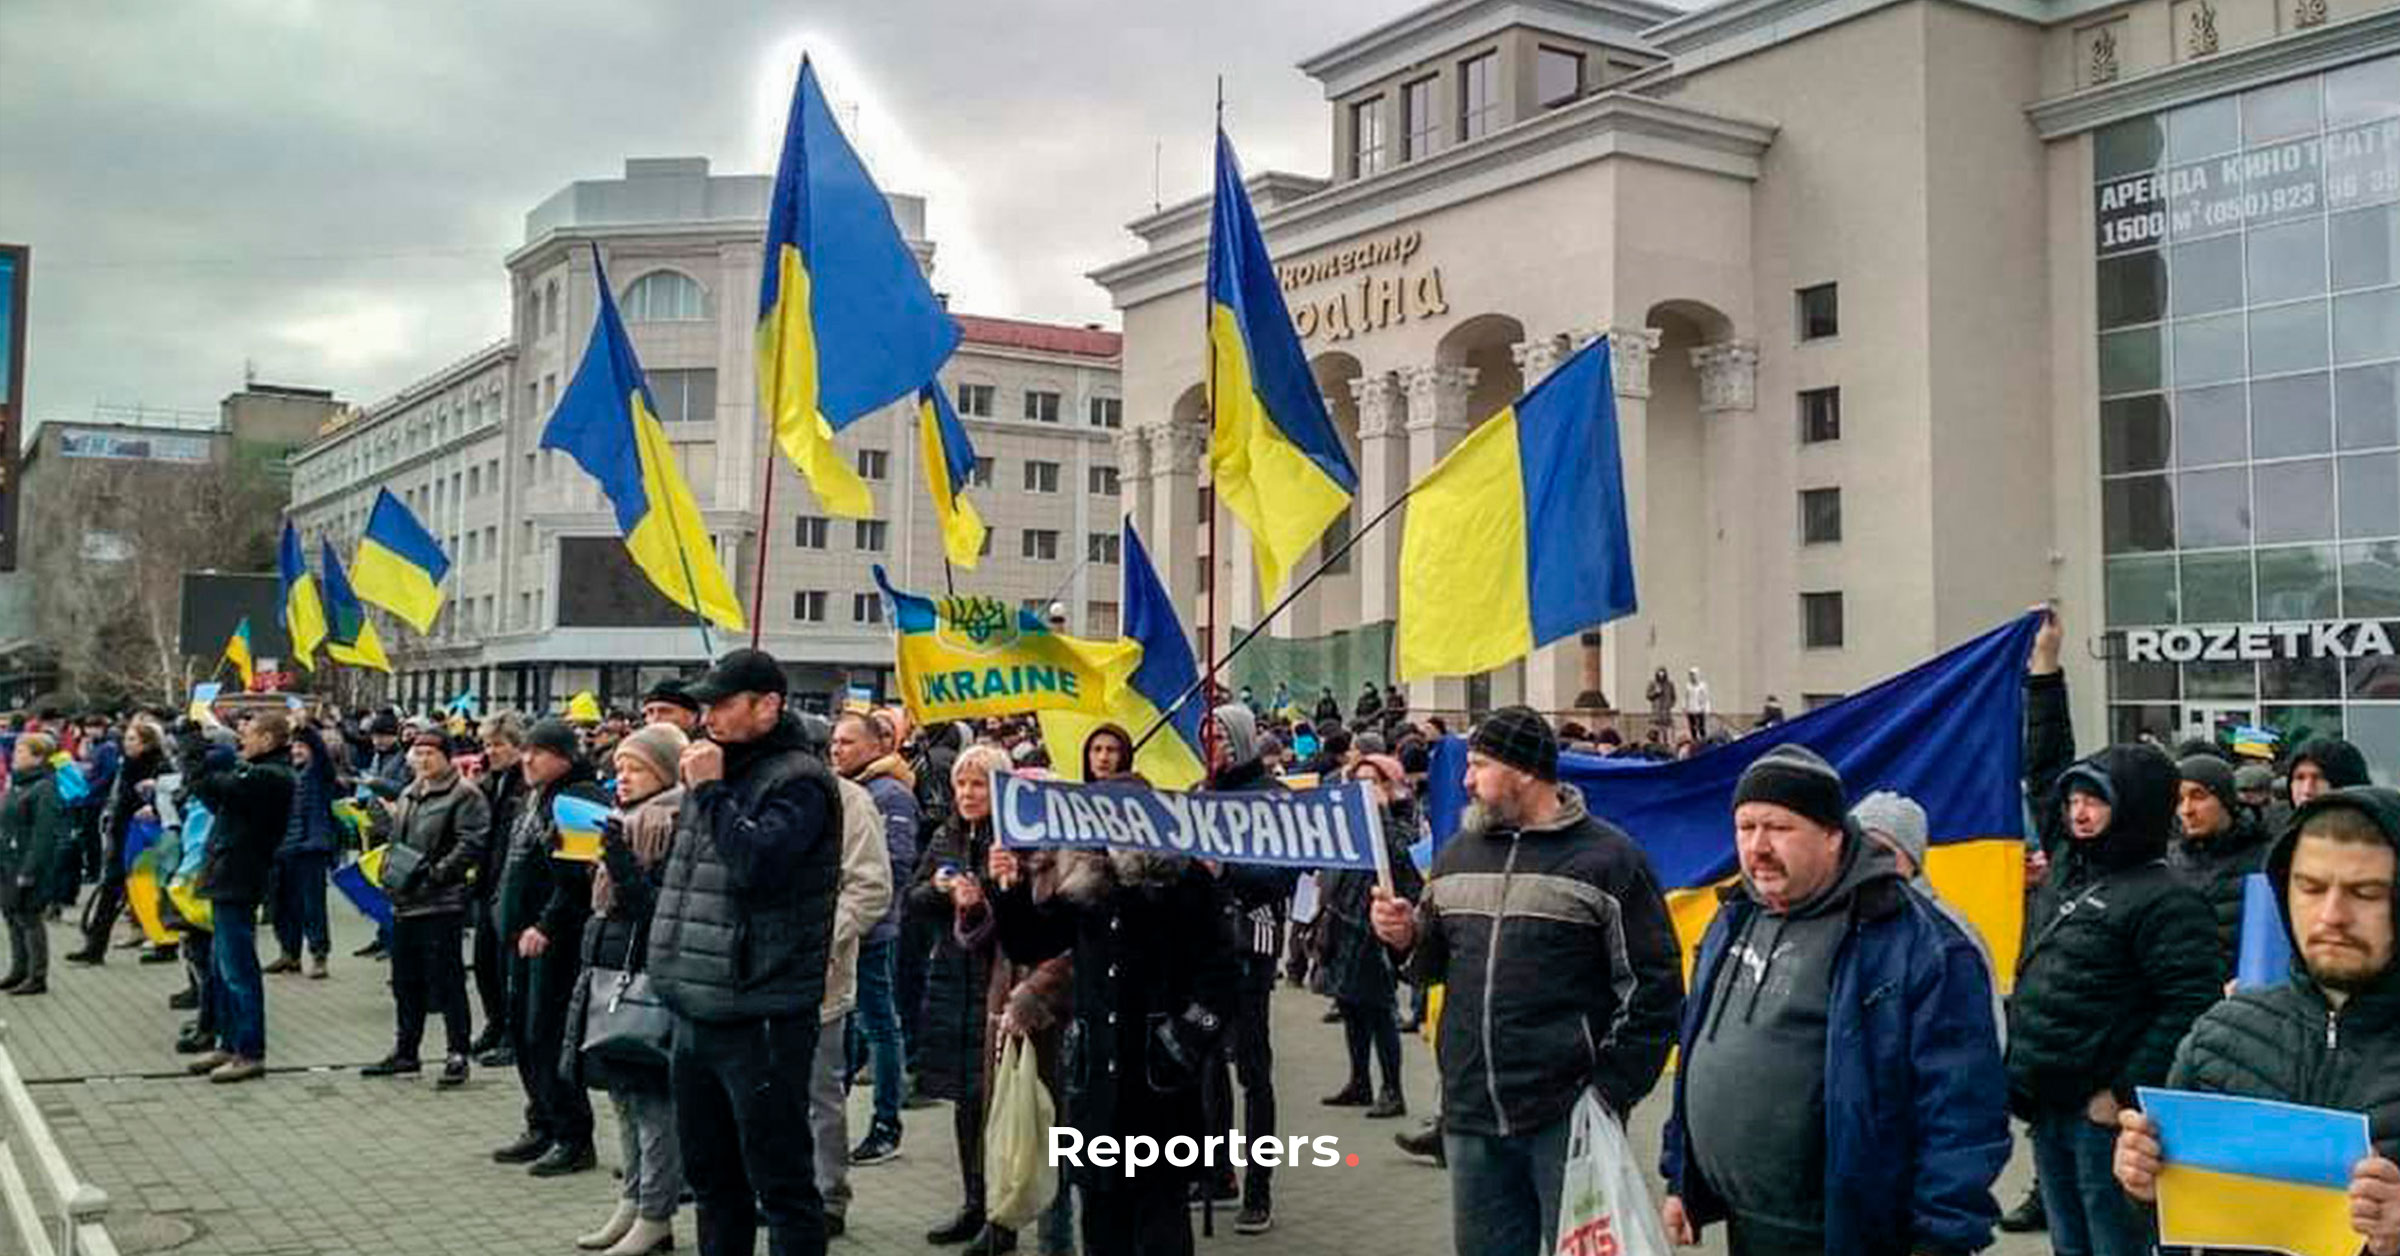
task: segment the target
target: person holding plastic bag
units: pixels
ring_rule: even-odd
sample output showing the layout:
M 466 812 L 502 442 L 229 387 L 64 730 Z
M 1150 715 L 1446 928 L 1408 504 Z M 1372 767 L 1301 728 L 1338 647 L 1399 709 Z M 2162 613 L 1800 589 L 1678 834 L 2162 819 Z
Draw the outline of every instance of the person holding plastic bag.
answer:
M 1796 743 L 1771 750 L 1743 772 L 1735 791 L 1734 830 L 1742 883 L 1720 908 L 1702 940 L 1681 1028 L 1682 1056 L 1661 1158 L 1668 1194 L 1660 1214 L 1669 1239 L 1690 1246 L 1710 1223 L 1728 1222 L 1731 1256 L 1908 1256 L 1912 1253 L 1979 1251 L 1990 1245 L 1999 1210 L 1990 1188 L 2009 1159 L 2006 1084 L 1985 961 L 1960 928 L 1903 881 L 1888 849 L 1868 839 L 1848 819 L 1844 782 L 1827 761 Z

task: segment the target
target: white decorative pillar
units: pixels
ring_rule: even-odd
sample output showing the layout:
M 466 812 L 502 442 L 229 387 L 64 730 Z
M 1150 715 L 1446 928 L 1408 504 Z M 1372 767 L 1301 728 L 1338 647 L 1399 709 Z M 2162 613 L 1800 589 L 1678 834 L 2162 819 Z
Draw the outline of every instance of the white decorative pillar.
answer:
M 1151 481 L 1151 507 L 1145 537 L 1162 582 L 1181 614 L 1187 630 L 1193 633 L 1195 650 L 1205 649 L 1197 634 L 1206 609 L 1200 583 L 1199 451 L 1205 444 L 1205 428 L 1197 425 L 1176 426 L 1164 422 L 1143 428 Z
M 1128 427 L 1119 431 L 1113 441 L 1120 494 L 1119 510 L 1122 515 L 1133 520 L 1146 546 L 1155 546 L 1150 443 L 1145 428 Z
M 1511 354 L 1519 368 L 1523 391 L 1530 392 L 1567 356 L 1563 336 L 1555 334 L 1530 339 L 1511 345 Z
M 1400 373 L 1407 394 L 1407 433 L 1410 482 L 1420 481 L 1469 429 L 1468 403 L 1478 372 L 1469 366 L 1430 365 L 1406 368 Z M 1463 730 L 1463 716 L 1467 711 L 1466 684 L 1464 677 L 1446 677 L 1413 682 L 1408 689 L 1411 710 L 1450 716 L 1454 729 Z
M 1692 364 L 1699 375 L 1702 414 L 1754 410 L 1758 352 L 1754 341 L 1734 340 L 1701 346 L 1690 350 Z
M 1406 431 L 1407 399 L 1398 377 L 1389 371 L 1359 377 L 1349 383 L 1358 414 L 1360 492 L 1357 501 L 1358 526 L 1364 527 L 1410 483 L 1409 439 Z M 1403 518 L 1392 518 L 1364 536 L 1353 552 L 1354 568 L 1360 575 L 1361 604 L 1358 622 L 1362 625 L 1397 620 L 1398 566 Z
M 1648 404 L 1651 396 L 1650 365 L 1661 339 L 1660 330 L 1642 327 L 1598 325 L 1573 329 L 1568 336 L 1571 349 L 1579 350 L 1602 336 L 1609 337 L 1610 367 L 1626 501 L 1626 514 L 1636 569 L 1637 597 L 1665 574 L 1646 568 Z M 1584 646 L 1577 684 L 1588 689 L 1590 675 L 1598 675 L 1600 691 L 1617 712 L 1628 713 L 1643 709 L 1642 693 L 1651 667 L 1650 627 L 1646 615 L 1639 611 L 1600 630 L 1598 645 Z M 1619 729 L 1631 741 L 1639 741 L 1639 725 L 1630 715 L 1620 714 Z

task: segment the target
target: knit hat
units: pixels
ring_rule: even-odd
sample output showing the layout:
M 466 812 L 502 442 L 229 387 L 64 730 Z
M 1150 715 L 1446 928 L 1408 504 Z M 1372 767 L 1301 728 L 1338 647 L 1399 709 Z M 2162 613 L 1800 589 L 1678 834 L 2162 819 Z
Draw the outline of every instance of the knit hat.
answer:
M 614 753 L 620 757 L 630 754 L 638 756 L 667 785 L 673 785 L 678 780 L 680 756 L 689 740 L 682 730 L 671 724 L 654 723 L 628 735 L 618 743 Z
M 2214 755 L 2192 755 L 2182 759 L 2178 765 L 2181 780 L 2201 785 L 2214 795 L 2230 814 L 2241 806 L 2236 789 L 2235 773 L 2231 765 Z
M 1892 842 L 1920 872 L 1924 869 L 1929 842 L 1928 821 L 1922 806 L 1907 796 L 1891 791 L 1878 791 L 1870 794 L 1852 809 L 1851 817 L 1861 830 L 1882 836 Z
M 1740 776 L 1733 800 L 1736 807 L 1748 802 L 1762 802 L 1780 805 L 1829 829 L 1843 828 L 1846 813 L 1844 785 L 1837 771 L 1824 759 L 1801 744 L 1789 743 L 1773 748 L 1752 763 Z
M 529 750 L 546 750 L 572 761 L 581 756 L 581 746 L 574 727 L 565 720 L 555 717 L 547 717 L 537 722 L 527 735 L 526 745 Z
M 1470 749 L 1546 782 L 1557 782 L 1560 745 L 1549 722 L 1531 708 L 1519 705 L 1501 708 L 1477 723 L 1470 738 Z
M 2314 763 L 2326 779 L 2327 784 L 2335 788 L 2346 788 L 2371 784 L 2370 773 L 2363 754 L 2350 742 L 2336 737 L 2319 737 L 2304 743 L 2292 756 L 2289 770 L 2295 770 L 2303 762 Z

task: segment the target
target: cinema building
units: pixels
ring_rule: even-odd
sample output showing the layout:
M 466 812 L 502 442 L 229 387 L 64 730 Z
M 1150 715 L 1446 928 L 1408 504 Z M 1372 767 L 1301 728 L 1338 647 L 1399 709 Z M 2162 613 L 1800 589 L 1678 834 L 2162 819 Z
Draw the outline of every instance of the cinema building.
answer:
M 1638 0 L 1442 0 L 1300 61 L 1330 101 L 1330 179 L 1251 170 L 1251 190 L 1301 338 L 1361 477 L 1361 496 L 1328 548 L 1568 352 L 1608 336 L 1641 594 L 1639 614 L 1484 677 L 1416 687 L 1418 708 L 1641 706 L 1654 667 L 1703 670 L 1720 713 L 1752 712 L 1772 693 L 1790 710 L 1851 691 L 2056 596 L 2070 620 L 2069 669 L 2084 739 L 2242 719 L 2350 733 L 2379 764 L 2400 764 L 2400 678 L 2388 631 L 2347 622 L 2400 616 L 2400 10 L 2374 0 L 1739 0 L 1687 13 Z M 1122 481 L 1187 605 L 1217 581 L 1221 638 L 1254 622 L 1263 604 L 1238 527 L 1220 519 L 1220 553 L 1207 552 L 1201 318 L 1208 205 L 1195 199 L 1130 223 L 1140 251 L 1094 273 L 1124 313 Z M 1335 658 L 1352 693 L 1387 650 L 1401 533 L 1378 529 L 1275 630 L 1288 657 Z

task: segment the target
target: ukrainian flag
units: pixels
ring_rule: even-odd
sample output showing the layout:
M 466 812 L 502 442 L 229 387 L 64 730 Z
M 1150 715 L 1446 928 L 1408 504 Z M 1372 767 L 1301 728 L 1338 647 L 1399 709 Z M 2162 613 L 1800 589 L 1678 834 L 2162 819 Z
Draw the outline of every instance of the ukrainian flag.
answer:
M 242 682 L 245 693 L 254 685 L 255 665 L 251 643 L 249 618 L 245 616 L 241 619 L 226 645 L 222 656 L 224 660 L 233 663 Z
M 1357 475 L 1325 410 L 1324 401 L 1300 345 L 1226 135 L 1217 134 L 1216 180 L 1208 266 L 1209 392 L 1212 415 L 1209 460 L 1216 495 L 1252 534 L 1262 590 L 1271 596 L 1356 493 Z
M 435 539 L 399 499 L 388 490 L 380 490 L 353 562 L 357 596 L 396 614 L 421 633 L 430 632 L 444 599 L 439 586 L 450 567 L 450 561 Z
M 328 540 L 322 543 L 321 556 L 326 606 L 329 620 L 327 646 L 328 655 L 336 662 L 390 673 L 392 668 L 376 632 Z
M 936 382 L 918 389 L 920 454 L 944 543 L 945 554 L 950 562 L 972 570 L 977 564 L 987 531 L 978 511 L 964 493 L 976 463 L 976 453 L 944 390 Z
M 2141 1088 L 2139 1104 L 2158 1126 L 2163 1164 L 2157 1180 L 2159 1240 L 2164 1246 L 2275 1250 L 2299 1256 L 2356 1256 L 2362 1241 L 2350 1225 L 2348 1188 L 2354 1166 L 2372 1154 L 2365 1115 L 2225 1095 Z
M 762 406 L 779 446 L 801 472 L 827 512 L 845 517 L 868 518 L 873 508 L 869 490 L 832 444 L 832 433 L 931 380 L 961 337 L 894 222 L 887 201 L 840 131 L 809 62 L 804 57 L 792 103 L 767 225 L 757 331 L 758 376 Z
M 314 651 L 327 637 L 327 627 L 324 611 L 314 580 L 307 567 L 296 528 L 288 519 L 280 542 L 279 567 L 282 614 L 295 658 L 303 667 L 314 670 Z
M 1045 744 L 1052 747 L 1053 774 L 1066 780 L 1082 780 L 1081 748 L 1091 732 L 1103 723 L 1115 723 L 1138 739 L 1196 684 L 1200 674 L 1189 639 L 1130 519 L 1122 527 L 1123 580 L 1119 603 L 1124 609 L 1123 638 L 1140 648 L 1128 681 L 1114 692 L 1105 717 L 1071 711 L 1042 711 L 1039 716 Z M 1205 702 L 1195 695 L 1137 753 L 1134 766 L 1155 788 L 1190 789 L 1207 777 L 1201 737 Z
M 616 520 L 635 562 L 669 601 L 735 631 L 745 627 L 742 609 L 716 554 L 694 500 L 676 464 L 617 308 L 595 245 L 592 258 L 600 306 L 584 359 L 544 430 L 540 445 L 567 453 L 596 480 L 615 507 Z
M 1542 645 L 1635 611 L 1636 600 L 1606 340 L 1602 338 L 1571 357 L 1518 401 L 1474 430 L 1412 490 L 1400 562 L 1398 666 L 1403 678 L 1483 673 L 1521 657 Z
M 917 725 L 1065 709 L 1106 717 L 1115 693 L 1137 665 L 1138 648 L 1128 641 L 1094 641 L 1052 632 L 1040 613 L 989 597 L 952 596 L 938 601 L 894 588 L 879 564 L 872 573 L 892 609 L 896 662 L 907 712 Z

